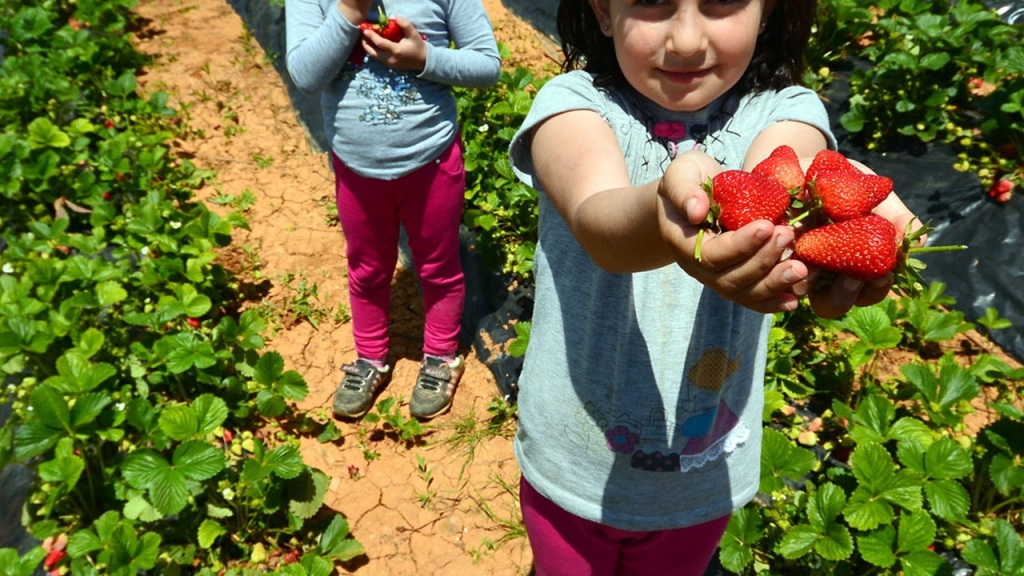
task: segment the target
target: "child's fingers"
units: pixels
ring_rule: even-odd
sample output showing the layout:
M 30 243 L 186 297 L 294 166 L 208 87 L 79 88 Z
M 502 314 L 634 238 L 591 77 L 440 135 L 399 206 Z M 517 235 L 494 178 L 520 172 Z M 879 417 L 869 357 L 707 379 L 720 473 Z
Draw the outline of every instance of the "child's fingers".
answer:
M 883 300 L 888 294 L 892 285 L 892 275 L 868 283 L 843 276 L 837 277 L 826 289 L 809 293 L 809 299 L 812 309 L 817 316 L 824 318 L 835 318 L 844 314 L 855 306 L 869 306 Z
M 702 248 L 702 257 L 700 262 L 687 258 L 679 263 L 688 273 L 726 298 L 740 303 L 749 308 L 764 312 L 771 312 L 794 309 L 799 297 L 806 293 L 808 270 L 801 262 L 783 259 L 793 240 L 792 231 L 784 226 L 775 227 L 766 221 L 759 221 L 734 232 L 728 232 L 707 239 Z

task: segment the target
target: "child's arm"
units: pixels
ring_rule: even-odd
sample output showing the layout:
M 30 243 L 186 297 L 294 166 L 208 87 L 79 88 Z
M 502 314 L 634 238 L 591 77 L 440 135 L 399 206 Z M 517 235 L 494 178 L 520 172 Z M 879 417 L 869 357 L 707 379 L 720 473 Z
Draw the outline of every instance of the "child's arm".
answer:
M 452 3 L 452 11 L 446 24 L 449 36 L 455 48 L 425 42 L 416 27 L 405 18 L 395 17 L 403 32 L 403 38 L 398 42 L 392 42 L 371 31 L 365 34 L 367 53 L 392 68 L 411 71 L 430 81 L 453 86 L 484 87 L 494 84 L 499 77 L 501 61 L 491 24 L 483 5 L 478 1 Z
M 807 271 L 801 262 L 781 261 L 783 253 L 793 242 L 793 230 L 764 221 L 751 224 L 741 230 L 704 238 L 701 263 L 693 258 L 699 224 L 708 212 L 708 199 L 700 183 L 722 170 L 718 163 L 701 152 L 689 152 L 674 160 L 662 178 L 638 187 L 632 186 L 616 137 L 602 118 L 593 111 L 580 110 L 561 113 L 541 122 L 532 132 L 531 155 L 538 182 L 595 264 L 611 272 L 624 273 L 648 270 L 676 263 L 701 282 L 724 297 L 766 314 L 796 308 L 800 283 L 805 280 Z
M 361 39 L 359 26 L 369 9 L 373 0 L 340 0 L 325 12 L 317 0 L 286 0 L 286 65 L 290 76 L 298 89 L 307 93 L 318 92 L 337 76 L 352 50 Z

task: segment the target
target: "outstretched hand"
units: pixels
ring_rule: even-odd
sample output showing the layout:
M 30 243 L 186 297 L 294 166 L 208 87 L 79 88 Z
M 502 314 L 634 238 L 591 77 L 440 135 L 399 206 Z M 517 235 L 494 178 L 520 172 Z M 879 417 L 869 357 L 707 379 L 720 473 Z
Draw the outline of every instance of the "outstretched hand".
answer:
M 794 239 L 794 230 L 785 226 L 777 226 L 766 220 L 756 221 L 735 231 L 715 234 L 705 231 L 701 240 L 701 260 L 697 260 L 695 255 L 701 223 L 705 221 L 711 204 L 700 183 L 723 170 L 715 160 L 700 152 L 688 152 L 675 160 L 668 168 L 659 187 L 659 222 L 663 236 L 675 255 L 677 263 L 690 275 L 723 297 L 759 312 L 770 313 L 795 310 L 800 300 L 809 291 L 808 268 L 802 263 L 788 258 Z

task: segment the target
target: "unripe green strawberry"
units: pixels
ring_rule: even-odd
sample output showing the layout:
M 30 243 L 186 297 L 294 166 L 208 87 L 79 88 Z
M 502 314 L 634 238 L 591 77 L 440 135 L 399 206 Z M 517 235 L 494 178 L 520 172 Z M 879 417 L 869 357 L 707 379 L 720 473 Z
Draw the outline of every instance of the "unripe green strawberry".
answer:
M 775 224 L 780 224 L 790 204 L 790 195 L 782 184 L 765 177 L 741 170 L 728 170 L 718 174 L 705 184 L 705 190 L 709 193 L 712 203 L 709 219 L 722 230 L 737 230 L 743 226 L 757 220 L 768 220 Z
M 801 190 L 805 184 L 805 176 L 797 155 L 794 149 L 787 145 L 779 145 L 770 155 L 755 166 L 750 172 L 779 182 L 788 191 Z
M 814 228 L 800 236 L 794 246 L 794 257 L 806 264 L 868 282 L 881 278 L 894 271 L 898 261 L 899 239 L 894 225 L 883 217 L 873 214 Z
M 812 194 L 820 200 L 823 211 L 834 222 L 848 220 L 868 214 L 893 191 L 893 181 L 888 177 L 858 172 L 827 172 L 818 174 L 811 186 Z

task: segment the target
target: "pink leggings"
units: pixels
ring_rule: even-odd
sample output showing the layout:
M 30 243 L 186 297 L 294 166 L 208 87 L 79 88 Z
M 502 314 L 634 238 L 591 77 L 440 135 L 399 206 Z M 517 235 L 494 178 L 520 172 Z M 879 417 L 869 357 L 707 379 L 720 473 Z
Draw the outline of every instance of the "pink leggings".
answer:
M 533 553 L 536 576 L 628 576 L 644 575 L 703 576 L 722 537 L 730 518 L 728 515 L 702 524 L 684 528 L 644 532 L 632 532 L 618 529 L 580 518 L 564 510 L 540 494 L 523 478 L 520 485 L 520 499 L 524 523 Z
M 422 290 L 425 310 L 424 353 L 441 356 L 453 354 L 457 351 L 465 293 L 464 277 L 459 257 L 460 243 L 459 234 L 465 190 L 465 176 L 461 146 L 458 138 L 437 160 L 397 180 L 379 180 L 360 176 L 344 166 L 338 157 L 332 154 L 336 183 L 336 196 L 340 223 L 347 243 L 346 250 L 349 272 L 348 281 L 355 348 L 361 358 L 384 359 L 388 351 L 391 284 L 397 263 L 400 223 L 404 226 Z

